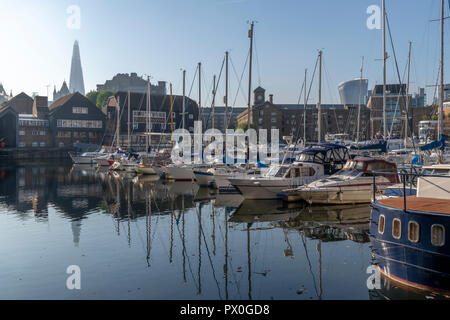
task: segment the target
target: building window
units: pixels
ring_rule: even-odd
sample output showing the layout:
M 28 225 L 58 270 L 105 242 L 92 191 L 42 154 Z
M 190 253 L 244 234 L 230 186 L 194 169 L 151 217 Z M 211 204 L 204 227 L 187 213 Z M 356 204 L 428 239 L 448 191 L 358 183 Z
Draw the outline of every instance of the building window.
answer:
M 38 147 L 39 143 L 38 145 L 38 142 L 32 142 L 32 147 Z
M 64 143 L 63 142 L 59 142 L 59 144 L 58 144 L 60 148 L 64 147 Z
M 408 237 L 409 241 L 416 243 L 419 241 L 419 225 L 418 223 L 414 221 L 410 221 L 408 224 Z
M 20 132 L 19 130 L 19 136 L 25 136 L 25 131 L 21 130 Z
M 276 118 L 271 118 L 271 122 L 274 123 L 276 122 Z
M 432 245 L 437 246 L 443 246 L 445 243 L 445 230 L 443 226 L 435 224 L 436 225 L 432 225 L 431 230 L 431 241 Z
M 44 131 L 40 131 L 40 135 L 43 136 L 47 135 L 46 134 L 46 132 Z
M 45 147 L 46 146 L 45 142 L 40 142 L 40 147 Z
M 25 142 L 19 142 L 19 147 L 22 148 L 26 146 Z
M 193 114 L 189 114 L 189 118 L 191 121 L 194 117 Z
M 32 135 L 35 136 L 36 136 L 40 133 L 37 131 L 32 131 Z
M 395 218 L 394 220 L 393 218 L 392 234 L 395 239 L 400 239 L 401 237 L 401 223 L 400 219 Z
M 74 114 L 88 114 L 88 108 L 84 107 L 73 107 L 72 110 Z

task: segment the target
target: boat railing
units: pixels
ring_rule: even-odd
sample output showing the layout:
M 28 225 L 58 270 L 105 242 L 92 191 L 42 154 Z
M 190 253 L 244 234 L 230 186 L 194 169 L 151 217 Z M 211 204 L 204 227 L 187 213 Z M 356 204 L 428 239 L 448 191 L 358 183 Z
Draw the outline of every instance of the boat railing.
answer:
M 372 184 L 372 202 L 376 202 L 376 194 L 377 190 L 376 185 L 376 176 L 397 175 L 400 177 L 402 183 L 403 191 L 402 195 L 403 199 L 403 211 L 406 212 L 406 200 L 408 196 L 406 192 L 407 188 L 407 181 L 411 181 L 416 180 L 420 177 L 446 178 L 450 179 L 449 175 L 422 174 L 417 172 L 408 172 L 405 170 L 398 172 L 393 172 L 373 171 L 372 174 L 373 179 Z M 410 193 L 414 184 L 410 183 L 409 187 Z

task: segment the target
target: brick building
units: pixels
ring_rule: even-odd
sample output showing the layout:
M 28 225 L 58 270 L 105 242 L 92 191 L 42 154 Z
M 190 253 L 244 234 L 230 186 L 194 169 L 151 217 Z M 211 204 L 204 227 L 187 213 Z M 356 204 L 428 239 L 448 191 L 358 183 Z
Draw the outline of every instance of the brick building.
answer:
M 101 145 L 103 141 L 106 117 L 104 113 L 92 103 L 89 99 L 77 92 L 56 100 L 48 109 L 48 117 L 50 128 L 53 134 L 53 146 L 58 147 L 72 146 L 75 143 L 97 144 Z
M 12 148 L 40 148 L 63 147 L 71 147 L 74 143 L 101 144 L 103 140 L 106 115 L 85 97 L 78 93 L 74 93 L 61 98 L 48 107 L 48 97 L 36 96 L 34 100 L 22 93 L 10 100 L 8 104 L 0 109 L 0 142 L 5 142 L 5 147 Z
M 117 124 L 117 110 L 118 100 L 120 103 L 119 111 L 120 117 L 120 140 L 122 146 L 128 144 L 128 107 L 129 105 L 131 147 L 136 150 L 141 150 L 146 144 L 147 120 L 147 93 L 137 93 L 117 92 L 115 95 L 109 98 L 106 105 L 102 109 L 104 114 L 106 114 L 106 127 L 104 144 L 109 145 L 114 144 Z M 165 132 L 168 136 L 171 132 L 171 124 L 172 118 L 170 115 L 171 104 L 169 95 L 151 94 L 151 132 L 155 134 L 152 137 L 152 144 L 156 144 L 160 143 L 161 135 L 157 135 Z M 194 121 L 198 121 L 198 107 L 197 103 L 186 96 L 185 105 L 185 128 L 191 132 L 194 130 Z M 183 117 L 182 112 L 183 97 L 178 95 L 172 96 L 173 102 L 173 130 L 182 128 L 182 121 Z M 128 104 L 128 95 L 130 98 Z
M 302 137 L 304 132 L 303 125 L 304 124 L 303 117 L 306 116 L 306 141 L 317 141 L 318 137 L 318 131 L 317 127 L 318 121 L 318 112 L 316 104 L 308 104 L 306 107 L 306 112 L 303 104 L 275 104 L 273 101 L 273 95 L 270 95 L 269 101 L 265 101 L 265 92 L 263 88 L 258 87 L 254 92 L 254 103 L 250 115 L 251 124 L 257 129 L 279 129 L 279 135 L 280 139 L 284 136 Z M 358 105 L 326 104 L 321 104 L 323 134 L 328 133 L 332 134 L 341 133 L 348 133 L 351 140 L 356 136 Z M 366 106 L 361 105 L 360 139 L 366 139 L 369 135 L 369 121 L 370 113 Z M 246 110 L 239 114 L 237 118 L 238 124 L 247 123 L 248 112 Z

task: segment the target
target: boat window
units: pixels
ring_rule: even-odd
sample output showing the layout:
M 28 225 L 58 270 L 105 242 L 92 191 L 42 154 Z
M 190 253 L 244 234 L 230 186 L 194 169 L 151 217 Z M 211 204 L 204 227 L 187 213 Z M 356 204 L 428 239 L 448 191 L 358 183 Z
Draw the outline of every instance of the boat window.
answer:
M 364 162 L 357 162 L 355 168 L 358 170 L 363 170 L 364 168 Z
M 299 158 L 299 161 L 302 162 L 314 162 L 314 155 L 306 154 L 301 154 Z
M 356 177 L 361 174 L 361 172 L 354 170 L 342 170 L 335 174 L 338 175 L 346 177 Z
M 385 224 L 385 216 L 383 215 L 381 215 L 379 216 L 378 231 L 380 234 L 384 234 Z
M 393 237 L 396 239 L 400 239 L 401 237 L 401 221 L 399 219 L 395 218 L 393 221 L 392 232 Z
M 418 223 L 414 221 L 410 221 L 408 224 L 408 237 L 409 241 L 416 243 L 419 241 L 419 225 Z
M 432 225 L 431 229 L 432 229 L 431 239 L 432 245 L 437 246 L 443 246 L 445 243 L 445 230 L 443 226 L 435 224 L 436 225 Z
M 283 167 L 279 168 L 279 169 L 275 176 L 278 177 L 284 177 L 288 169 L 289 168 Z
M 345 164 L 344 169 L 354 169 L 356 165 L 356 162 L 354 161 L 349 161 Z

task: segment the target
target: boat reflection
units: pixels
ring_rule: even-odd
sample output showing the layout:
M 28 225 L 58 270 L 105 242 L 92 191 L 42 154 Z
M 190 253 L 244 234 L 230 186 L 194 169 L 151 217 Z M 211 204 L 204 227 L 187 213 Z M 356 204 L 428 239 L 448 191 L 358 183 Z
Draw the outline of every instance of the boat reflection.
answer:
M 230 222 L 245 223 L 260 222 L 287 221 L 293 219 L 301 213 L 301 209 L 303 209 L 303 204 L 294 203 L 287 205 L 282 201 L 274 200 L 244 200 L 234 212 L 230 218 Z

